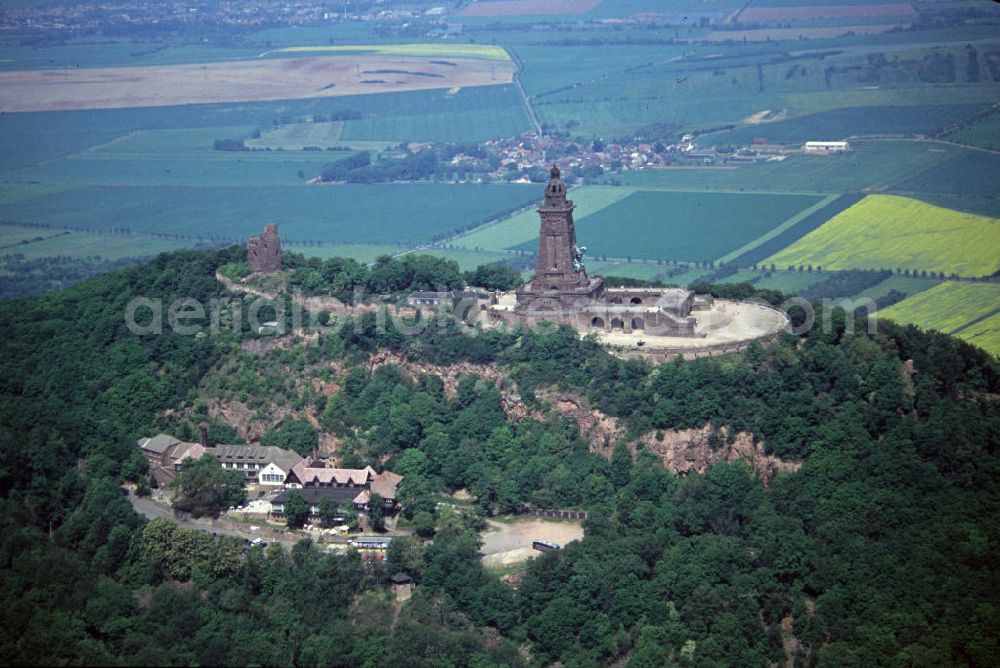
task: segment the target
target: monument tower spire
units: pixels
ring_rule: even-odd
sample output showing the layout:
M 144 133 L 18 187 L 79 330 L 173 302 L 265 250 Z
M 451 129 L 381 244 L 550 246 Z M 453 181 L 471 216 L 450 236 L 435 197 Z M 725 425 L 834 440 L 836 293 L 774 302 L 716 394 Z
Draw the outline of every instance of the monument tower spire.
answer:
M 541 220 L 539 246 L 534 282 L 536 291 L 574 291 L 589 284 L 589 280 L 583 265 L 578 263 L 574 220 L 573 215 L 574 203 L 566 197 L 566 186 L 562 180 L 559 166 L 553 165 L 550 172 L 551 178 L 545 192 L 545 200 L 538 210 Z

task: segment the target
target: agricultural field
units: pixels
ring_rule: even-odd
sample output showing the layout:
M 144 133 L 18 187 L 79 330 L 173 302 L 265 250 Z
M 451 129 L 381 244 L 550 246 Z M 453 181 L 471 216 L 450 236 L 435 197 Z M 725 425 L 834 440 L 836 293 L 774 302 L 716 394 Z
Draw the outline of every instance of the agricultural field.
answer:
M 538 238 L 539 222 L 536 206 L 530 206 L 526 210 L 518 212 L 514 215 L 491 225 L 474 230 L 451 241 L 452 245 L 470 249 L 480 249 L 497 250 L 517 247 Z M 574 215 L 577 220 L 592 214 L 632 194 L 634 190 L 626 188 L 590 187 L 573 188 L 569 195 L 576 206 Z
M 498 17 L 536 15 L 582 14 L 591 10 L 601 2 L 601 0 L 481 0 L 469 4 L 456 15 L 462 17 Z
M 370 263 L 380 256 L 397 254 L 402 251 L 405 247 L 373 244 L 364 244 L 314 245 L 303 245 L 283 243 L 282 248 L 289 251 L 299 253 L 307 257 L 318 257 L 322 259 L 328 259 L 334 257 L 350 258 L 362 263 Z
M 911 3 L 860 3 L 804 6 L 808 4 L 803 2 L 801 6 L 749 7 L 738 13 L 737 22 L 753 24 L 778 22 L 868 18 L 914 18 L 917 14 Z
M 953 334 L 982 346 L 993 354 L 1000 355 L 1000 349 L 997 345 L 998 333 L 996 318 L 1000 313 L 1000 284 L 990 283 L 969 283 L 948 281 L 922 292 L 878 312 L 880 317 Z
M 213 155 L 208 149 L 205 155 L 195 159 L 184 157 L 153 159 L 100 157 L 89 155 L 71 157 L 6 173 L 5 178 L 22 182 L 38 182 L 71 185 L 143 186 L 244 186 L 249 183 L 259 186 L 294 185 L 319 174 L 323 166 L 347 158 L 352 152 L 320 153 L 321 160 L 308 160 L 309 153 L 297 155 L 293 154 L 217 152 Z
M 576 222 L 578 243 L 588 246 L 591 255 L 602 257 L 696 261 L 715 260 L 741 247 L 822 200 L 820 196 L 758 194 L 639 191 Z M 532 250 L 537 242 L 533 240 L 516 248 Z
M 682 168 L 623 173 L 605 177 L 638 189 L 659 188 L 690 190 L 831 193 L 853 193 L 865 191 L 892 192 L 928 200 L 945 202 L 947 207 L 974 213 L 989 214 L 1000 206 L 991 176 L 1000 168 L 1000 157 L 967 149 L 934 142 L 868 140 L 852 142 L 852 150 L 844 154 L 827 156 L 792 154 L 782 161 L 768 161 L 750 165 Z M 936 184 L 928 174 L 940 177 L 940 184 Z M 973 166 L 985 171 L 970 171 Z
M 413 44 L 327 45 L 297 46 L 281 48 L 269 53 L 295 54 L 306 53 L 331 53 L 336 54 L 390 56 L 413 58 L 439 58 L 476 59 L 505 62 L 510 60 L 510 56 L 504 48 L 495 45 L 443 43 L 415 43 Z
M 56 256 L 77 259 L 98 258 L 102 260 L 117 260 L 129 258 L 151 257 L 161 253 L 191 247 L 192 243 L 137 235 L 115 235 L 46 230 L 27 230 L 33 237 L 44 236 L 42 240 L 19 244 L 15 246 L 3 248 L 0 255 L 11 253 L 22 255 L 28 260 Z M 9 228 L 3 227 L 5 233 Z
M 0 112 L 17 112 L 145 107 L 325 97 L 433 89 L 448 89 L 506 84 L 512 81 L 513 67 L 509 60 L 456 59 L 452 61 L 437 61 L 421 57 L 363 54 L 346 57 L 335 56 L 179 65 L 46 70 L 0 71 Z
M 87 186 L 51 195 L 0 206 L 0 220 L 99 230 L 123 227 L 133 232 L 175 235 L 187 240 L 212 239 L 240 240 L 259 232 L 266 222 L 278 222 L 282 237 L 290 243 L 308 241 L 328 243 L 364 243 L 383 244 L 387 241 L 407 245 L 428 243 L 436 237 L 481 224 L 505 212 L 520 208 L 537 198 L 536 188 L 500 185 L 382 184 L 377 186 L 355 185 L 218 187 Z
M 373 117 L 345 122 L 341 137 L 346 142 L 378 140 L 397 142 L 419 141 L 424 142 L 474 142 L 490 139 L 498 139 L 515 136 L 531 128 L 521 106 L 505 106 L 493 110 L 442 112 L 420 115 Z
M 994 113 L 986 118 L 968 127 L 963 128 L 947 135 L 948 140 L 963 144 L 995 150 L 1000 150 L 1000 113 Z
M 135 151 L 156 155 L 169 152 L 174 148 L 185 151 L 210 148 L 215 138 L 249 138 L 253 129 L 267 130 L 275 127 L 314 119 L 314 115 L 358 114 L 362 120 L 396 118 L 401 125 L 413 126 L 438 114 L 465 114 L 476 120 L 474 141 L 494 137 L 493 117 L 515 119 L 519 131 L 530 127 L 514 87 L 506 85 L 463 88 L 457 92 L 437 90 L 325 98 L 179 106 L 0 114 L 0 172 L 75 154 L 86 149 L 108 148 L 114 152 L 120 143 L 130 144 L 136 139 Z M 468 140 L 468 120 L 463 126 L 464 137 L 451 136 L 446 131 L 438 138 L 444 141 Z M 166 130 L 176 130 L 173 134 L 147 134 Z
M 17 248 L 28 243 L 51 237 L 63 233 L 59 231 L 10 225 L 2 225 L 0 228 L 0 254 L 14 252 L 18 252 Z
M 900 27 L 901 23 L 871 23 L 855 25 L 833 25 L 817 27 L 802 26 L 791 28 L 768 28 L 736 30 L 713 31 L 700 38 L 702 41 L 720 43 L 745 42 L 749 43 L 760 42 L 769 43 L 778 41 L 805 40 L 816 40 L 833 38 L 850 35 L 878 35 Z
M 820 271 L 788 271 L 784 267 L 773 272 L 768 271 L 747 269 L 737 273 L 720 281 L 722 283 L 734 283 L 749 282 L 762 289 L 774 289 L 790 295 L 807 288 L 829 277 L 832 272 Z
M 789 247 L 763 260 L 781 267 L 791 265 L 810 264 L 830 269 L 900 268 L 915 271 L 941 272 L 963 276 L 986 276 L 1000 269 L 1000 220 L 945 209 L 903 197 L 887 195 L 871 195 L 833 218 Z
M 861 119 L 871 129 L 840 127 L 845 136 L 860 134 L 911 134 L 935 128 L 963 115 L 964 109 L 946 110 L 944 106 L 984 105 L 996 102 L 1000 87 L 990 76 L 965 74 L 966 43 L 915 43 L 905 42 L 861 46 L 862 36 L 810 40 L 804 49 L 798 33 L 808 30 L 831 30 L 830 27 L 793 29 L 796 34 L 762 36 L 773 40 L 767 44 L 718 45 L 718 52 L 700 52 L 691 46 L 678 52 L 675 45 L 653 46 L 645 63 L 626 58 L 616 71 L 593 74 L 570 61 L 578 46 L 549 46 L 545 59 L 557 74 L 543 75 L 543 80 L 562 84 L 534 88 L 531 63 L 526 66 L 526 82 L 541 121 L 572 128 L 581 133 L 616 137 L 640 127 L 666 122 L 681 130 L 702 130 L 736 123 L 765 109 L 784 110 L 791 118 L 852 107 L 893 107 L 881 117 Z M 585 61 L 605 56 L 609 68 L 616 50 L 628 53 L 623 45 L 592 44 Z M 891 121 L 900 106 L 919 107 L 905 112 L 897 127 Z M 797 42 L 794 54 L 776 43 L 783 37 Z M 559 57 L 565 54 L 566 72 L 560 72 Z M 723 39 L 739 38 L 739 33 L 719 33 Z M 840 119 L 845 126 L 853 119 L 849 114 Z M 982 45 L 982 54 L 994 45 Z M 568 75 L 578 66 L 579 74 Z
M 508 261 L 516 257 L 510 253 L 491 251 L 475 251 L 459 249 L 421 248 L 413 252 L 456 261 L 462 271 L 474 270 L 478 266 L 491 263 Z
M 644 280 L 661 280 L 667 283 L 681 283 L 686 284 L 691 276 L 695 276 L 697 272 L 685 272 L 674 277 L 668 276 L 668 272 L 676 267 L 664 265 L 652 262 L 598 261 L 592 260 L 586 263 L 588 273 L 601 276 L 628 278 Z M 698 270 L 703 274 L 709 270 Z M 614 281 L 610 279 L 609 283 L 613 285 Z
M 990 316 L 973 322 L 956 331 L 955 335 L 964 340 L 980 347 L 1000 357 L 1000 313 L 995 313 Z
M 748 145 L 757 138 L 764 138 L 770 144 L 800 144 L 809 140 L 839 140 L 867 135 L 899 135 L 928 134 L 976 114 L 988 105 L 982 104 L 939 104 L 925 105 L 894 106 L 890 114 L 882 107 L 848 107 L 820 112 L 786 120 L 749 125 L 733 130 L 709 134 L 699 139 L 699 143 L 725 145 Z
M 924 278 L 895 274 L 874 286 L 864 290 L 850 297 L 857 298 L 868 298 L 876 300 L 888 294 L 893 291 L 905 294 L 910 297 L 929 289 L 941 283 L 940 279 Z
M 938 194 L 997 198 L 999 194 L 997 187 L 997 176 L 1000 172 L 1000 154 L 969 150 L 959 150 L 950 153 L 946 158 L 941 160 L 904 180 L 895 183 L 893 189 L 902 193 Z

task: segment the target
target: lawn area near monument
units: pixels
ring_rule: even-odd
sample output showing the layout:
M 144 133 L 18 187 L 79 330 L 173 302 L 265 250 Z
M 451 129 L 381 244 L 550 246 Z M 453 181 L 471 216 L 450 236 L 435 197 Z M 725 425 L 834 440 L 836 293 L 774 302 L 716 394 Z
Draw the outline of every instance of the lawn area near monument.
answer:
M 1000 269 L 1000 220 L 941 208 L 916 200 L 892 195 L 870 195 L 862 201 L 836 216 L 792 245 L 764 260 L 765 264 L 775 263 L 778 267 L 812 265 L 834 270 L 882 268 L 935 272 L 970 277 L 989 275 Z
M 282 236 L 290 243 L 300 242 L 384 244 L 387 240 L 406 245 L 417 245 L 485 222 L 508 211 L 519 209 L 538 198 L 536 188 L 514 185 L 460 185 L 421 183 L 407 184 L 296 186 L 226 187 L 167 187 L 87 186 L 46 196 L 0 205 L 0 219 L 23 223 L 36 223 L 96 230 L 125 228 L 134 232 L 176 235 L 184 239 L 219 239 L 240 240 L 258 232 L 262 222 L 279 222 Z
M 933 329 L 951 334 L 984 348 L 995 355 L 1000 355 L 1000 284 L 955 282 L 947 281 L 880 311 L 879 317 L 916 325 L 925 329 Z
M 639 191 L 592 214 L 577 220 L 577 243 L 587 246 L 590 256 L 600 258 L 637 258 L 651 260 L 715 261 L 778 226 L 791 217 L 821 201 L 822 197 L 811 195 L 788 195 L 652 191 Z M 532 240 L 515 248 L 531 250 L 536 241 Z

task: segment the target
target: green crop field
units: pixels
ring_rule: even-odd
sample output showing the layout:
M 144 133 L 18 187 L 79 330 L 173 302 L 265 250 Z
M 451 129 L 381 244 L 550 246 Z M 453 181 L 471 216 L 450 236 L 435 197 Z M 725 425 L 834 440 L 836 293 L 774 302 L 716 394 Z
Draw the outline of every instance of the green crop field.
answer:
M 18 249 L 27 243 L 54 236 L 63 232 L 46 229 L 31 228 L 11 225 L 4 225 L 0 227 L 0 254 L 13 253 L 19 252 Z
M 0 171 L 10 170 L 77 153 L 91 147 L 99 151 L 113 141 L 134 146 L 134 151 L 153 153 L 168 151 L 176 140 L 180 150 L 196 149 L 202 145 L 210 147 L 215 138 L 247 139 L 252 128 L 267 130 L 275 126 L 311 120 L 313 116 L 355 111 L 362 116 L 359 122 L 384 123 L 387 118 L 398 118 L 400 127 L 418 127 L 423 124 L 438 134 L 441 141 L 466 141 L 491 138 L 497 133 L 490 119 L 495 115 L 501 128 L 517 127 L 519 132 L 529 127 L 516 89 L 510 85 L 465 88 L 453 94 L 442 90 L 243 103 L 226 103 L 164 107 L 0 114 Z M 453 138 L 429 117 L 435 114 L 469 114 L 471 119 L 456 126 Z M 146 133 L 146 131 L 182 130 L 172 136 Z M 355 137 L 351 139 L 380 140 L 375 136 Z M 192 129 L 199 129 L 186 138 L 177 138 Z M 360 125 L 356 134 L 364 134 Z
M 986 276 L 1000 269 L 1000 220 L 945 209 L 907 198 L 887 195 L 870 195 L 787 248 L 764 261 L 779 266 L 811 264 L 829 269 L 901 268 L 919 271 L 932 271 L 963 276 Z
M 537 95 L 547 93 L 582 82 L 600 80 L 606 77 L 612 77 L 628 68 L 674 58 L 688 51 L 686 47 L 678 45 L 620 44 L 605 44 L 601 45 L 585 44 L 564 46 L 548 44 L 527 44 L 518 46 L 513 50 L 525 65 L 520 79 L 529 95 Z
M 969 117 L 984 108 L 986 104 L 940 104 L 936 105 L 924 105 L 894 106 L 890 114 L 882 107 L 849 107 L 824 111 L 787 120 L 746 126 L 733 130 L 709 134 L 700 139 L 699 143 L 747 145 L 760 136 L 770 143 L 783 144 L 796 144 L 811 140 L 841 140 L 853 136 L 895 134 L 910 135 L 920 133 L 928 133 Z
M 794 195 L 639 191 L 577 222 L 577 236 L 579 243 L 588 246 L 591 255 L 602 257 L 698 261 L 715 260 L 782 224 L 785 220 L 822 200 L 820 196 Z M 516 247 L 533 251 L 536 242 L 532 241 Z
M 681 190 L 729 190 L 828 193 L 856 192 L 866 189 L 886 189 L 952 158 L 960 161 L 975 152 L 952 146 L 920 142 L 894 141 L 852 141 L 852 150 L 841 155 L 821 156 L 794 154 L 781 161 L 768 161 L 754 164 L 711 168 L 686 168 L 629 172 L 612 176 L 623 184 L 638 188 L 671 188 Z
M 941 283 L 939 279 L 917 277 L 895 274 L 874 286 L 866 289 L 850 297 L 857 298 L 870 298 L 876 300 L 892 291 L 900 292 L 910 297 L 929 289 Z
M 996 150 L 1000 150 L 1000 114 L 994 113 L 988 117 L 970 126 L 949 134 L 946 139 L 960 143 Z
M 1000 313 L 996 313 L 991 316 L 974 322 L 957 331 L 956 335 L 968 342 L 978 346 L 1000 357 Z
M 965 195 L 996 198 L 998 196 L 997 177 L 1000 172 L 1000 154 L 963 149 L 951 152 L 948 157 L 895 184 L 893 189 L 902 193 Z
M 50 230 L 37 230 L 36 236 L 40 234 L 48 235 L 46 239 L 20 245 L 4 250 L 1 254 L 12 253 L 20 254 L 29 259 L 57 256 L 79 259 L 96 257 L 105 260 L 147 257 L 192 246 L 189 242 L 161 239 L 136 235 L 125 236 L 82 233 L 78 232 L 54 233 Z
M 478 229 L 457 238 L 450 243 L 456 246 L 497 250 L 515 247 L 538 238 L 539 218 L 535 207 L 533 206 L 503 221 Z M 574 216 L 579 219 L 596 212 L 632 194 L 635 190 L 627 188 L 585 187 L 570 189 L 569 196 L 576 205 Z M 541 193 L 539 188 L 538 197 L 540 205 Z
M 419 249 L 413 252 L 420 254 L 430 255 L 456 261 L 462 271 L 472 270 L 481 265 L 510 260 L 517 257 L 510 253 L 482 251 L 475 251 L 456 249 L 427 248 L 429 249 Z
M 779 290 L 787 294 L 792 294 L 809 287 L 829 277 L 832 272 L 818 271 L 788 271 L 783 268 L 773 272 L 749 269 L 741 271 L 719 282 L 726 283 L 751 282 L 758 288 Z
M 996 346 L 999 330 L 995 327 L 1000 308 L 1000 284 L 990 283 L 972 283 L 944 282 L 879 312 L 879 317 L 917 325 L 925 329 L 932 329 L 957 335 L 966 340 L 971 340 L 994 354 L 1000 354 L 1000 347 Z M 982 344 L 987 343 L 994 347 L 987 347 Z
M 481 224 L 509 210 L 520 208 L 537 197 L 537 189 L 523 186 L 424 184 L 380 184 L 376 186 L 356 185 L 228 187 L 158 187 L 90 186 L 0 206 L 0 220 L 95 229 L 125 228 L 139 233 L 163 233 L 192 239 L 205 238 L 243 239 L 259 231 L 266 222 L 278 222 L 283 237 L 289 241 L 318 241 L 326 243 L 384 243 L 388 240 L 402 244 L 426 243 L 443 234 Z
M 318 154 L 319 159 L 309 159 L 310 153 L 216 152 L 214 156 L 209 149 L 205 155 L 198 158 L 179 156 L 175 159 L 156 159 L 97 157 L 86 155 L 52 161 L 3 174 L 6 179 L 28 183 L 38 182 L 69 185 L 144 186 L 261 186 L 294 185 L 312 177 L 318 176 L 324 165 L 346 159 L 352 152 L 323 152 Z
M 370 244 L 350 244 L 315 246 L 310 246 L 284 243 L 281 248 L 310 257 L 318 257 L 324 259 L 335 257 L 351 258 L 363 263 L 370 263 L 380 256 L 391 255 L 401 252 L 404 248 L 397 246 Z
M 613 277 L 631 278 L 635 279 L 648 280 L 658 279 L 670 283 L 686 283 L 686 276 L 668 277 L 667 272 L 675 267 L 650 262 L 598 261 L 591 261 L 586 263 L 588 272 L 593 275 L 599 275 L 611 277 L 608 283 L 614 285 Z
M 287 47 L 275 50 L 276 53 L 290 53 L 294 54 L 315 53 L 358 54 L 385 55 L 436 58 L 469 58 L 500 61 L 510 61 L 509 54 L 501 47 L 493 45 L 449 43 L 415 43 L 410 44 L 346 45 L 300 46 Z
M 521 105 L 510 104 L 490 110 L 439 112 L 416 115 L 371 117 L 345 123 L 340 137 L 345 141 L 366 140 L 441 142 L 474 142 L 515 136 L 530 129 L 530 123 Z

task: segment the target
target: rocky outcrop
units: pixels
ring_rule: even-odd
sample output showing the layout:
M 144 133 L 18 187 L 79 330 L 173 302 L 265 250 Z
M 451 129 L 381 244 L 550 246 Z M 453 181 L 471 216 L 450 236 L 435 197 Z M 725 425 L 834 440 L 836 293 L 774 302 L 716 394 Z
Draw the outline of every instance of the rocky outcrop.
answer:
M 718 427 L 708 424 L 699 429 L 661 430 L 645 433 L 638 441 L 648 450 L 657 454 L 666 468 L 676 475 L 686 475 L 692 473 L 702 473 L 717 462 L 746 461 L 761 478 L 765 484 L 778 473 L 796 471 L 801 467 L 801 462 L 783 460 L 773 455 L 765 454 L 762 442 L 755 440 L 749 432 L 731 432 L 727 426 Z
M 251 271 L 255 273 L 273 273 L 281 271 L 282 267 L 281 247 L 276 224 L 266 224 L 265 230 L 262 236 L 251 236 L 247 245 L 247 262 Z
M 581 436 L 590 442 L 590 450 L 609 457 L 615 443 L 624 438 L 627 431 L 618 419 L 607 415 L 596 409 L 592 408 L 586 400 L 578 395 L 549 388 L 535 392 L 536 397 L 560 414 L 579 424 Z
M 369 358 L 368 366 L 371 371 L 383 365 L 390 364 L 397 366 L 405 376 L 414 381 L 421 375 L 436 376 L 442 380 L 446 397 L 453 399 L 456 395 L 459 382 L 463 376 L 474 375 L 494 385 L 500 393 L 502 407 L 508 419 L 519 420 L 529 417 L 540 420 L 543 416 L 540 412 L 528 408 L 522 399 L 513 381 L 494 365 L 484 364 L 462 363 L 450 365 L 436 365 L 410 361 L 398 353 L 383 350 L 375 353 Z
M 634 454 L 639 445 L 658 456 L 667 470 L 676 475 L 684 475 L 703 472 L 717 462 L 745 461 L 758 473 L 765 484 L 779 472 L 794 471 L 801 467 L 801 462 L 783 460 L 773 455 L 766 454 L 762 442 L 754 439 L 749 432 L 732 433 L 728 427 L 708 424 L 699 429 L 657 430 L 644 433 L 638 438 L 627 439 L 627 430 L 620 420 L 591 407 L 585 398 L 573 394 L 551 389 L 535 393 L 537 397 L 557 412 L 579 424 L 582 437 L 589 441 L 591 451 L 610 458 L 613 446 L 623 440 Z

